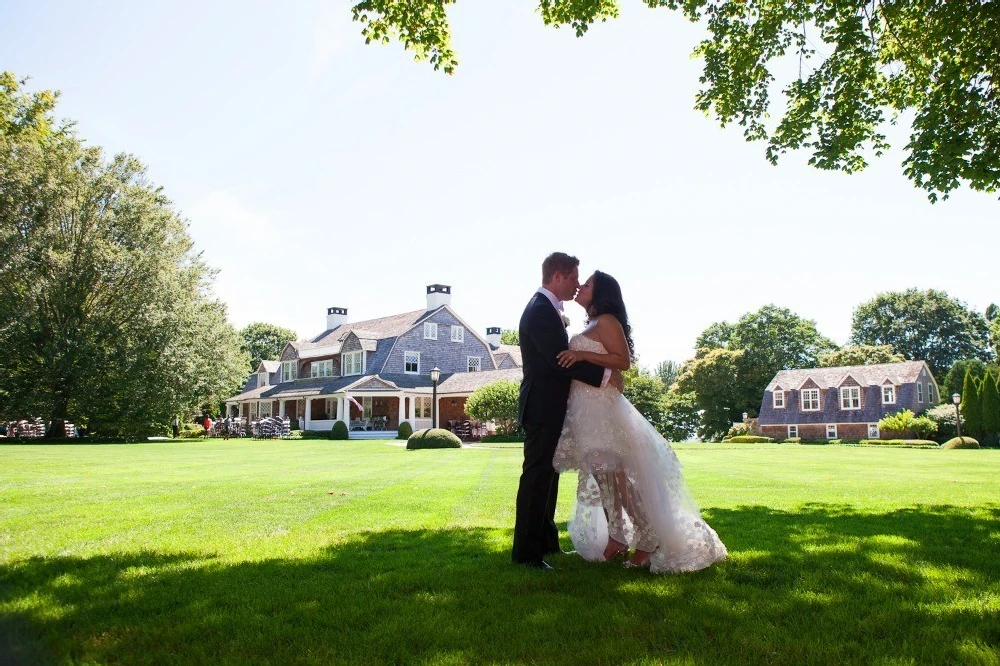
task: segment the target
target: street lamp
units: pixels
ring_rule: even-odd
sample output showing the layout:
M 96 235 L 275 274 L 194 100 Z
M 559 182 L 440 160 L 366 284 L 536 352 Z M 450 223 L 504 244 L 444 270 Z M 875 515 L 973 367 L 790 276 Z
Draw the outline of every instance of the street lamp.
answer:
M 956 422 L 957 436 L 961 438 L 961 419 L 959 407 L 961 400 L 961 395 L 958 393 L 954 393 L 952 396 L 952 402 L 954 403 L 956 412 Z
M 436 395 L 437 385 L 440 378 L 441 371 L 438 367 L 434 367 L 430 372 L 430 378 L 432 382 L 432 428 L 437 428 L 437 404 Z

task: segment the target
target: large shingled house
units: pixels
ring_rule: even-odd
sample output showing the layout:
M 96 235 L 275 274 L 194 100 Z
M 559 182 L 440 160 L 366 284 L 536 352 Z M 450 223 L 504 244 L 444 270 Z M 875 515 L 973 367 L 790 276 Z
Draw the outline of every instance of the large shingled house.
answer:
M 427 287 L 425 308 L 361 322 L 349 322 L 347 308 L 329 307 L 324 331 L 307 340 L 288 343 L 276 360 L 263 360 L 246 382 L 242 392 L 226 400 L 228 414 L 253 419 L 276 414 L 298 420 L 301 429 L 330 429 L 336 420 L 363 422 L 374 428 L 370 436 L 393 432 L 404 419 L 417 429 L 431 426 L 432 398 L 431 368 L 438 367 L 442 374 L 437 388 L 439 424 L 465 419 L 464 407 L 467 397 L 478 388 L 501 379 L 520 381 L 522 376 L 519 347 L 501 344 L 501 328 L 491 327 L 484 338 L 468 326 L 451 308 L 451 286 L 434 284 Z
M 854 440 L 879 437 L 878 423 L 884 416 L 907 408 L 919 412 L 936 404 L 939 399 L 938 386 L 925 361 L 908 361 L 896 363 L 856 366 L 786 370 L 779 371 L 765 389 L 757 426 L 763 434 L 775 438 L 832 439 L 836 438 Z

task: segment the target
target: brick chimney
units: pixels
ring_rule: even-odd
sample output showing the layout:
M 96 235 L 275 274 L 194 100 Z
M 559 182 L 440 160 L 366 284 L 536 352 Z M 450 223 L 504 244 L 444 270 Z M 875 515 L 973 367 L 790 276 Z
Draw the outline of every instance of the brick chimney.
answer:
M 435 284 L 426 286 L 427 310 L 433 310 L 445 305 L 450 305 L 451 301 L 451 287 L 447 285 Z
M 347 309 L 338 307 L 330 307 L 327 311 L 327 322 L 326 329 L 331 330 L 348 322 Z

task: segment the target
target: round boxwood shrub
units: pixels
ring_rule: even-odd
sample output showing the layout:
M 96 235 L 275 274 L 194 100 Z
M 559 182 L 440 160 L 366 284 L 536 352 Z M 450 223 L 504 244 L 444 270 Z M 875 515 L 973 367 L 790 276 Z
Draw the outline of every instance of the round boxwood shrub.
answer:
M 330 438 L 333 440 L 349 440 L 349 432 L 346 422 L 338 420 L 334 424 L 331 429 L 331 434 Z
M 941 448 L 948 449 L 979 449 L 980 446 L 977 440 L 972 437 L 956 437 L 949 440 L 943 444 Z
M 397 432 L 397 440 L 408 440 L 411 435 L 413 434 L 413 430 L 411 425 L 408 421 L 404 421 L 399 424 Z
M 434 429 L 424 429 L 413 432 L 411 436 L 407 439 L 407 445 L 407 450 L 423 449 L 456 448 L 461 448 L 461 440 L 453 433 L 447 430 L 438 428 Z
M 772 443 L 774 442 L 773 438 L 764 436 L 744 435 L 740 435 L 729 438 L 729 441 L 733 443 Z

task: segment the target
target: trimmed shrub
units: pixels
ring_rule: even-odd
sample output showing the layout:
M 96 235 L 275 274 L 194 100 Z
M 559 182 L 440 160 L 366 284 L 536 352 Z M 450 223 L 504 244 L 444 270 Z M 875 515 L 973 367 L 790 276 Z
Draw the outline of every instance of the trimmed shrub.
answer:
M 774 439 L 766 436 L 741 435 L 728 438 L 730 442 L 735 443 L 774 443 Z
M 801 444 L 803 440 L 802 439 L 801 437 L 790 437 L 792 438 L 787 438 L 782 441 L 782 443 L 793 444 Z
M 331 431 L 325 430 L 320 431 L 318 430 L 301 430 L 300 433 L 300 439 L 308 440 L 319 439 L 331 439 Z
M 194 424 L 184 424 L 183 428 L 179 432 L 179 438 L 195 438 L 204 437 L 206 434 L 206 430 L 202 425 Z
M 525 439 L 525 433 L 520 429 L 513 433 L 501 435 L 499 434 L 487 435 L 481 438 L 480 443 L 523 443 Z
M 916 439 L 865 439 L 858 442 L 862 445 L 867 446 L 885 446 L 907 448 L 938 448 L 938 443 L 930 440 Z
M 726 435 L 722 440 L 725 441 L 734 437 L 750 435 L 750 429 L 748 425 L 743 423 L 732 426 L 728 431 Z
M 438 428 L 416 430 L 408 439 L 406 447 L 408 450 L 425 449 L 456 448 L 461 448 L 462 444 L 460 439 L 453 433 L 447 430 Z
M 338 420 L 333 425 L 330 432 L 330 439 L 335 440 L 349 440 L 349 430 L 347 424 L 343 421 Z
M 397 432 L 397 440 L 407 440 L 413 434 L 413 430 L 411 424 L 407 421 L 402 421 L 398 427 Z
M 979 449 L 980 446 L 977 440 L 970 437 L 966 437 L 956 437 L 951 439 L 942 445 L 941 448 L 946 449 Z

